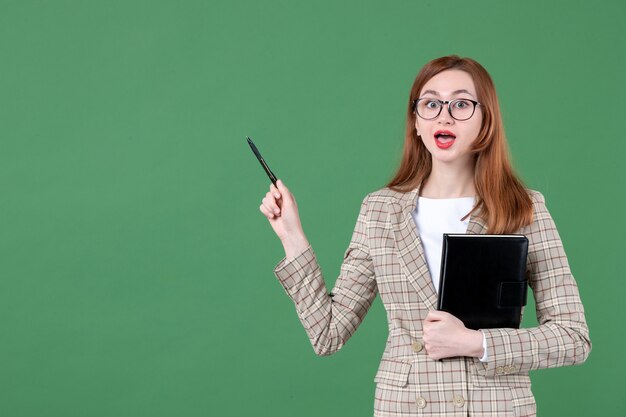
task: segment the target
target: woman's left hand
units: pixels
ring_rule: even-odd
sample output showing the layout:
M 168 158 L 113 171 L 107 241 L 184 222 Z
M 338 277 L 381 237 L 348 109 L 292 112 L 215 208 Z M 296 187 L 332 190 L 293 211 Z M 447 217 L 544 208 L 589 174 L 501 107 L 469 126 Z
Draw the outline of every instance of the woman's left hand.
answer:
M 436 360 L 449 357 L 464 356 L 475 357 L 479 358 L 483 356 L 483 337 L 482 332 L 475 330 L 468 329 L 464 326 L 463 322 L 454 316 L 444 311 L 430 311 L 424 322 L 423 329 L 423 338 L 425 345 L 426 352 L 430 358 Z

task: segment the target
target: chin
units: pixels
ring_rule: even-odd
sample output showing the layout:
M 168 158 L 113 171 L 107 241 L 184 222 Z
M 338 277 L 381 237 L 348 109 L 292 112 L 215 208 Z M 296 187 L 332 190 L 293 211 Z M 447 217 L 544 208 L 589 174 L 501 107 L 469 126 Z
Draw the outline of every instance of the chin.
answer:
M 436 159 L 438 162 L 450 164 L 453 163 L 467 162 L 472 157 L 469 155 L 460 155 L 456 152 L 447 152 L 444 154 L 441 153 L 433 155 L 433 159 Z
M 434 159 L 436 159 L 442 162 L 453 162 L 462 158 L 456 151 L 452 150 L 443 150 L 437 149 L 432 155 Z

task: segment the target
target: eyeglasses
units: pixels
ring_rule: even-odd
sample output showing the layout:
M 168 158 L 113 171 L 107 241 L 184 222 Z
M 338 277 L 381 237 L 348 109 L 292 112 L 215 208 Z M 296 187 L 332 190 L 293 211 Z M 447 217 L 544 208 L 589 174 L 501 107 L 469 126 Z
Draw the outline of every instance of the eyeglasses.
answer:
M 480 106 L 482 103 L 468 99 L 459 99 L 444 101 L 432 98 L 423 98 L 421 99 L 413 100 L 413 108 L 417 115 L 426 120 L 431 120 L 437 118 L 440 114 L 444 105 L 447 105 L 450 116 L 456 120 L 461 121 L 470 119 L 474 114 L 476 106 Z

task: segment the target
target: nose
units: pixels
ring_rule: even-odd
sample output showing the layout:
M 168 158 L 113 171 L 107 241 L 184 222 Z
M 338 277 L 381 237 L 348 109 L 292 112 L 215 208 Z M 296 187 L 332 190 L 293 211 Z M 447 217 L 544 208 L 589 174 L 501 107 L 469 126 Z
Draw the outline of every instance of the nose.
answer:
M 451 117 L 449 103 L 446 103 L 441 110 L 441 111 L 436 121 L 440 124 L 453 124 L 455 120 Z

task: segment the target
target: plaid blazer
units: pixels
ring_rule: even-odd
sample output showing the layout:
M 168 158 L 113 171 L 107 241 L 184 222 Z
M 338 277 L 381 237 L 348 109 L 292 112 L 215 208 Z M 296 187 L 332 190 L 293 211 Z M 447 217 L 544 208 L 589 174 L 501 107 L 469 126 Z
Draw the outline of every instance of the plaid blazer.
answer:
M 379 292 L 387 314 L 389 330 L 387 342 L 375 379 L 374 416 L 535 416 L 536 409 L 528 374 L 529 370 L 578 364 L 585 361 L 591 348 L 583 307 L 558 232 L 539 192 L 528 190 L 534 205 L 534 223 L 519 230 L 529 241 L 527 276 L 535 298 L 538 327 L 517 329 L 485 329 L 489 361 L 482 363 L 477 358 L 463 357 L 433 360 L 426 355 L 422 339 L 422 324 L 429 311 L 436 309 L 437 297 L 411 212 L 415 209 L 420 188 L 404 194 L 385 188 L 369 194 L 363 200 L 354 231 L 333 290 L 328 294 L 314 251 L 311 247 L 288 261 L 284 258 L 275 266 L 274 273 L 292 300 L 316 354 L 329 355 L 339 350 L 359 326 L 376 296 Z M 467 233 L 486 234 L 486 224 L 474 215 L 469 222 Z

